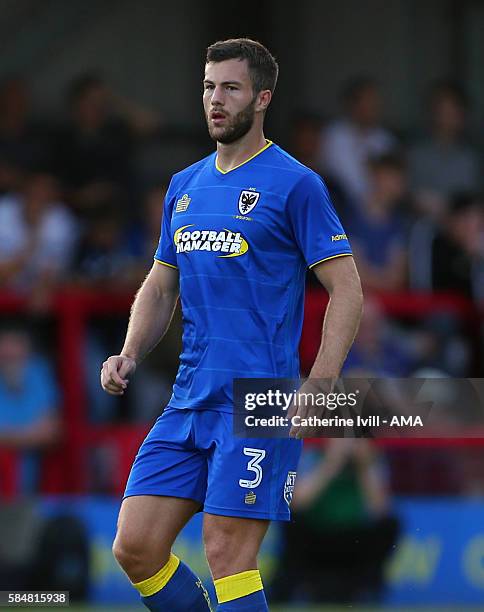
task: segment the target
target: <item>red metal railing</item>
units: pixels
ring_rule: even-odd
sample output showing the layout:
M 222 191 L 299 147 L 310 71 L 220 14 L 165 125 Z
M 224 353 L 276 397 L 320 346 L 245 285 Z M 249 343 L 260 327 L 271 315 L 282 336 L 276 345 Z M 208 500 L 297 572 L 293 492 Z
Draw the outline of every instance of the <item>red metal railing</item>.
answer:
M 84 290 L 69 288 L 58 292 L 53 298 L 48 314 L 55 317 L 58 327 L 57 347 L 59 376 L 63 393 L 63 411 L 64 433 L 63 442 L 46 456 L 44 463 L 42 491 L 49 493 L 81 493 L 87 491 L 89 454 L 95 446 L 101 445 L 111 449 L 116 457 L 113 469 L 112 492 L 122 492 L 133 457 L 149 426 L 127 425 L 99 426 L 89 422 L 88 416 L 84 366 L 87 321 L 91 316 L 113 314 L 128 314 L 133 294 Z M 466 320 L 473 327 L 479 320 L 479 314 L 475 306 L 460 296 L 419 294 L 381 294 L 376 297 L 389 315 L 404 318 L 417 319 L 438 312 L 450 312 Z M 323 289 L 309 289 L 306 295 L 305 320 L 301 341 L 302 357 L 307 361 L 313 360 L 318 349 L 324 312 L 327 302 L 327 296 Z M 0 496 L 14 496 L 17 484 L 17 460 L 15 452 L 0 450 L 0 470 L 2 474 Z M 0 313 L 13 313 L 29 316 L 27 300 L 22 296 L 4 293 L 0 297 Z M 439 446 L 451 444 L 482 444 L 484 440 L 479 439 L 447 440 L 406 439 L 408 440 L 389 440 L 388 444 L 430 444 Z

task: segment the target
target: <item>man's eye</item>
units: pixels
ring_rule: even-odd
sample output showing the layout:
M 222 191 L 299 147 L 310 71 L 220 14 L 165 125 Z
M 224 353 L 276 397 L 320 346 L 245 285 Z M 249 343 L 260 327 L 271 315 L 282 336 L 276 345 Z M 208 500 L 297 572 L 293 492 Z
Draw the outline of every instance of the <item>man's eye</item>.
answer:
M 237 89 L 237 87 L 233 86 L 229 86 L 231 85 L 227 86 L 227 89 L 230 91 L 236 91 Z
M 210 90 L 214 88 L 214 86 L 210 84 L 205 84 L 204 89 L 206 90 Z

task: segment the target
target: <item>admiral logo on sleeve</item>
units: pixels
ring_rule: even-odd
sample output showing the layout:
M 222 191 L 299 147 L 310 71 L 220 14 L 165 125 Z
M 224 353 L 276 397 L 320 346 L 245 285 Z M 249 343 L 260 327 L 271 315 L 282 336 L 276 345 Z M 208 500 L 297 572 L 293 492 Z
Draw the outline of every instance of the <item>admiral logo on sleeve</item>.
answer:
M 187 193 L 185 193 L 178 201 L 177 199 L 176 205 L 175 212 L 185 212 L 188 208 L 189 205 L 191 201 L 191 199 Z

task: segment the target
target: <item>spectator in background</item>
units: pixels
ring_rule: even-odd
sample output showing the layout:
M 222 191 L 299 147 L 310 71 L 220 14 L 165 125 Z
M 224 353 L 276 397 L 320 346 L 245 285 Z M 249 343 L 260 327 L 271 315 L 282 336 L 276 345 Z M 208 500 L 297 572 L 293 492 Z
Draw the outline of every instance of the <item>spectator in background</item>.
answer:
M 71 271 L 71 279 L 80 286 L 93 289 L 130 291 L 137 287 L 146 267 L 125 241 L 122 213 L 113 200 L 108 199 L 103 202 L 98 201 L 86 216 L 83 236 L 74 255 Z M 105 354 L 121 344 L 125 330 L 126 321 L 117 317 L 90 320 L 85 346 L 85 381 L 89 402 L 89 416 L 92 421 L 98 423 L 116 421 L 120 415 L 119 405 L 113 397 L 104 393 L 99 385 L 99 373 Z
M 32 119 L 31 112 L 31 99 L 29 90 L 25 82 L 18 76 L 12 75 L 4 78 L 0 83 L 0 196 L 18 190 L 23 176 L 25 172 L 34 168 L 47 166 L 51 158 L 48 143 L 48 130 L 46 125 Z
M 159 239 L 165 186 L 157 186 L 149 190 L 145 196 L 143 222 L 124 231 L 121 215 L 114 202 L 105 202 L 104 207 L 98 206 L 92 211 L 87 220 L 84 238 L 80 243 L 74 259 L 72 274 L 78 283 L 95 288 L 132 290 L 138 287 L 151 265 Z M 181 314 L 178 308 L 174 315 L 174 320 L 164 339 L 165 350 L 152 352 L 145 361 L 139 380 L 134 381 L 131 392 L 133 407 L 130 416 L 135 421 L 148 422 L 160 413 L 162 406 L 169 400 L 172 390 L 172 382 L 176 374 L 180 349 Z M 116 399 L 104 393 L 99 385 L 99 369 L 106 353 L 116 349 L 122 341 L 125 330 L 125 321 L 114 318 L 108 321 L 91 322 L 86 345 L 87 353 L 86 364 L 87 386 L 89 397 L 90 417 L 95 422 L 106 422 L 116 420 L 122 416 Z
M 23 173 L 23 169 L 19 166 L 11 162 L 8 157 L 0 155 L 0 198 L 5 195 L 11 192 L 15 192 L 19 190 L 22 181 Z
M 349 196 L 357 202 L 363 202 L 368 193 L 369 185 L 368 168 L 367 163 L 370 158 L 390 152 L 396 147 L 397 143 L 393 135 L 381 125 L 381 99 L 379 90 L 375 81 L 371 78 L 361 77 L 354 79 L 347 84 L 343 93 L 343 100 L 345 112 L 345 117 L 332 123 L 324 130 L 321 144 L 320 163 L 326 173 L 341 184 Z
M 367 295 L 357 336 L 344 364 L 343 372 L 345 376 L 362 377 L 403 377 L 410 374 L 412 363 L 411 355 L 400 335 L 390 324 L 377 300 Z
M 133 381 L 132 394 L 134 398 L 132 419 L 141 422 L 149 422 L 159 415 L 163 406 L 168 403 L 172 392 L 172 386 L 179 364 L 178 356 L 181 349 L 181 307 L 177 305 L 171 324 L 164 337 L 163 342 L 164 350 L 151 352 L 144 362 L 144 368 L 138 372 L 139 378 Z M 164 197 L 166 193 L 166 185 L 160 185 L 152 188 L 145 194 L 143 223 L 131 235 L 132 251 L 137 253 L 144 265 L 141 269 L 142 276 L 145 276 L 147 268 L 151 264 L 159 239 Z M 138 245 L 135 251 L 135 244 Z
M 473 300 L 477 303 L 484 303 L 484 222 L 483 197 L 471 194 L 460 194 L 450 198 L 448 206 L 438 223 L 427 220 L 419 220 L 415 223 L 411 233 L 409 267 L 410 286 L 414 290 L 433 292 L 439 291 L 456 293 Z M 459 377 L 469 375 L 472 367 L 472 347 L 465 324 L 456 314 L 439 312 L 424 320 L 420 328 L 414 328 L 411 333 L 416 355 L 416 367 L 421 368 L 432 368 L 444 375 Z
M 333 178 L 326 170 L 322 168 L 320 159 L 321 145 L 323 134 L 323 120 L 316 114 L 303 111 L 294 112 L 291 123 L 290 144 L 289 150 L 299 161 L 319 174 L 324 180 L 330 194 L 333 203 L 343 223 L 347 217 L 350 205 L 345 191 L 336 179 Z
M 319 173 L 321 169 L 320 153 L 322 136 L 323 120 L 319 115 L 305 111 L 295 111 L 292 115 L 290 126 L 290 149 L 292 154 L 305 165 Z
M 484 300 L 484 268 L 483 207 L 484 201 L 481 195 L 461 193 L 450 198 L 447 210 L 443 212 L 439 222 L 420 219 L 413 226 L 410 238 L 410 258 L 409 263 L 411 289 L 430 291 L 452 291 L 460 293 L 478 302 Z
M 68 267 L 77 236 L 78 228 L 73 216 L 60 201 L 60 195 L 57 180 L 51 175 L 40 172 L 28 175 L 24 178 L 21 190 L 17 193 L 11 193 L 0 198 L 0 286 L 31 292 L 34 297 L 47 296 L 49 291 L 61 280 Z
M 484 197 L 470 194 L 462 194 L 452 198 L 450 209 L 434 239 L 431 246 L 431 289 L 437 291 L 455 291 L 477 301 L 484 300 Z
M 429 112 L 430 118 L 429 134 L 425 140 L 411 148 L 409 155 L 409 173 L 411 190 L 416 193 L 419 209 L 425 213 L 438 216 L 445 208 L 447 199 L 456 192 L 465 191 L 474 191 L 480 187 L 480 166 L 478 154 L 467 141 L 465 136 L 468 106 L 467 98 L 461 88 L 449 81 L 438 81 L 431 89 L 429 99 Z
M 39 487 L 40 452 L 50 447 L 59 439 L 60 427 L 57 413 L 59 402 L 59 392 L 51 371 L 45 360 L 37 356 L 33 352 L 30 338 L 24 330 L 13 328 L 5 328 L 0 331 L 0 446 L 20 451 L 20 489 L 23 494 L 34 493 Z
M 166 184 L 161 184 L 152 187 L 147 190 L 143 202 L 141 219 L 138 223 L 129 227 L 125 238 L 125 242 L 128 250 L 131 254 L 139 260 L 142 265 L 141 272 L 143 276 L 140 281 L 144 278 L 148 267 L 152 265 L 154 254 L 158 245 L 160 234 L 161 221 L 163 210 L 163 204 L 167 189 Z
M 76 282 L 84 286 L 107 289 L 133 289 L 140 278 L 142 264 L 138 261 L 137 254 L 130 246 L 125 243 L 124 236 L 123 216 L 117 207 L 115 201 L 107 200 L 102 203 L 98 202 L 86 217 L 83 236 L 79 243 L 72 259 L 71 275 Z
M 103 79 L 95 74 L 83 74 L 72 81 L 69 87 L 67 98 L 70 120 L 60 129 L 55 146 L 56 168 L 70 194 L 70 200 L 81 214 L 94 206 L 100 201 L 113 196 L 119 184 L 125 192 L 132 189 L 132 159 L 134 143 L 133 134 L 128 123 L 113 113 L 111 103 L 111 93 Z
M 391 291 L 401 290 L 405 285 L 407 256 L 406 225 L 400 212 L 406 192 L 406 181 L 405 170 L 401 159 L 390 154 L 371 159 L 369 163 L 369 190 L 361 206 L 355 209 L 345 224 L 355 255 L 363 287 L 367 289 Z
M 309 447 L 303 451 L 291 506 L 294 520 L 286 531 L 286 543 L 279 574 L 274 583 L 275 597 L 279 600 L 295 602 L 376 603 L 381 600 L 383 593 L 383 563 L 391 551 L 398 533 L 398 522 L 390 515 L 390 499 L 380 458 L 371 442 L 365 439 L 329 439 L 324 449 Z
M 465 377 L 473 374 L 472 365 L 472 347 L 464 321 L 452 313 L 436 312 L 413 326 L 407 332 L 405 340 L 412 352 L 415 369 L 411 372 L 412 376 L 424 378 L 449 376 L 459 378 Z
M 24 80 L 18 76 L 10 76 L 3 79 L 0 83 L 0 159 L 11 168 L 23 168 L 31 170 L 39 166 L 46 167 L 49 163 L 51 157 L 48 142 L 48 130 L 46 125 L 34 120 L 31 115 L 31 97 L 29 89 Z

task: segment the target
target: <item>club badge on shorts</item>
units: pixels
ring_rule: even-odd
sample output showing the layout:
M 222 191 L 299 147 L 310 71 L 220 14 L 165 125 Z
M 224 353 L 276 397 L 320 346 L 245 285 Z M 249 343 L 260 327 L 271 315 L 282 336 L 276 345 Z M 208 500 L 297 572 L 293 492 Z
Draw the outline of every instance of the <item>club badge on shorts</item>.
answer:
M 247 493 L 244 498 L 245 504 L 251 505 L 255 504 L 256 500 L 256 494 L 255 494 L 251 491 L 252 492 Z
M 286 480 L 284 487 L 284 498 L 289 507 L 292 500 L 294 489 L 295 482 L 297 473 L 294 471 L 289 471 Z

